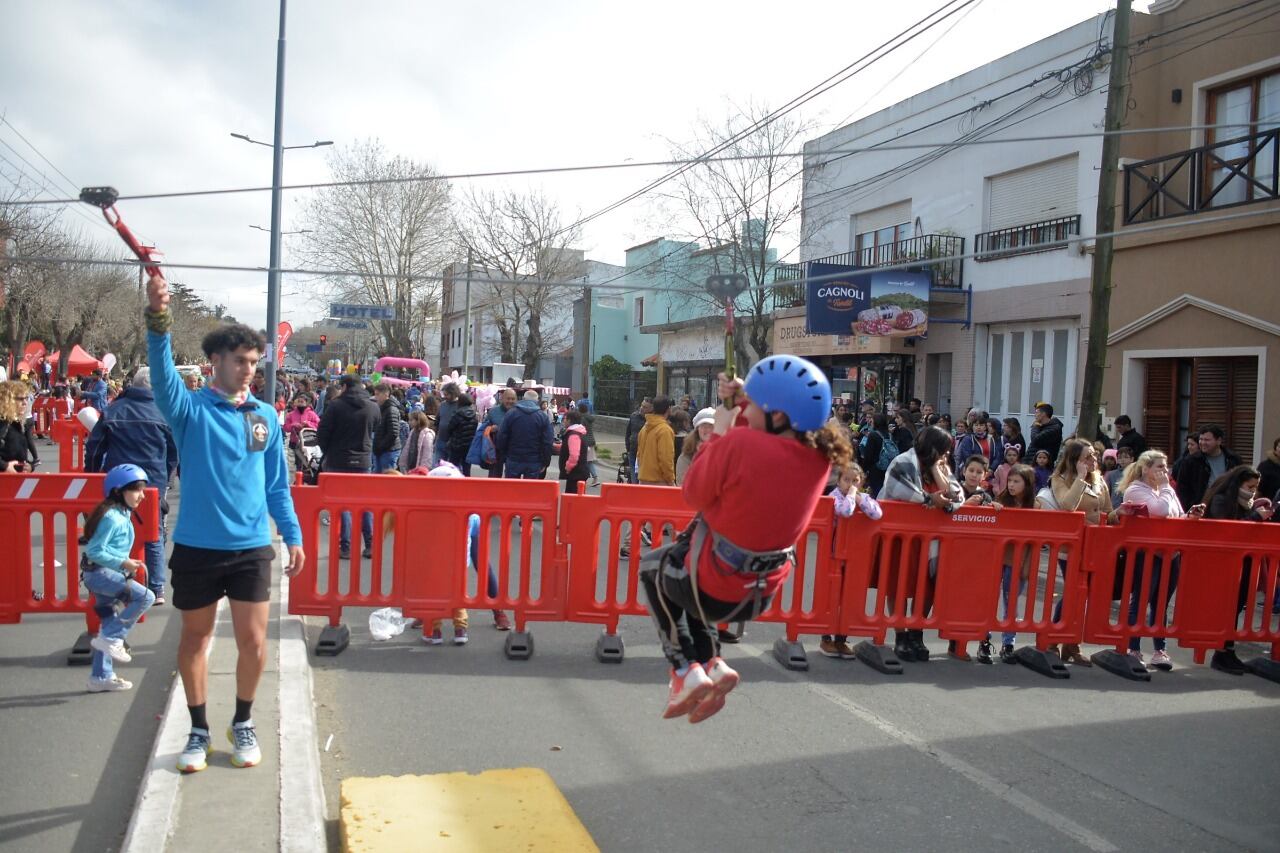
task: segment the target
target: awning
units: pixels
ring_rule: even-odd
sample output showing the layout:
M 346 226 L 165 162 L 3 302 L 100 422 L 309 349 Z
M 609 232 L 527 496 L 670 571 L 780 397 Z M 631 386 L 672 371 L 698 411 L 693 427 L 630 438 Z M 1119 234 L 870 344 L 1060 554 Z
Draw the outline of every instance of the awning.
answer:
M 660 353 L 656 353 L 642 360 L 641 365 L 647 367 L 655 367 L 659 363 Z

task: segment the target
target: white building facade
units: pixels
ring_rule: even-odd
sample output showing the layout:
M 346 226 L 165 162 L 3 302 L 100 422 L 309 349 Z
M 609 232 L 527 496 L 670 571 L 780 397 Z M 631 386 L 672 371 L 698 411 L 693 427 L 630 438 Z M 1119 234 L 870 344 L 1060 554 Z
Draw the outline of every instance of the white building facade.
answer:
M 910 362 L 904 362 L 901 398 L 917 397 L 958 418 L 974 404 L 997 418 L 1018 417 L 1026 434 L 1038 402 L 1050 402 L 1070 433 L 1077 419 L 1087 333 L 1092 242 L 1077 237 L 1093 234 L 1102 138 L 1096 135 L 1104 119 L 1111 18 L 1100 15 L 806 144 L 803 258 L 876 266 L 976 252 L 933 279 L 928 337 L 907 340 Z

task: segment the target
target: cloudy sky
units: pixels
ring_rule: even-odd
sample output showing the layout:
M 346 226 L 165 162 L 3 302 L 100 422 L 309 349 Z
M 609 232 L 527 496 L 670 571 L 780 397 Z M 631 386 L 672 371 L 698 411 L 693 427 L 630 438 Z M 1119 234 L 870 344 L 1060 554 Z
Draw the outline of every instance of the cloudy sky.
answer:
M 467 3 L 396 0 L 294 0 L 289 5 L 284 142 L 291 145 L 322 139 L 341 145 L 376 137 L 388 150 L 450 173 L 664 158 L 668 139 L 687 140 L 698 117 L 722 118 L 731 102 L 784 103 L 940 6 L 943 0 L 785 4 L 757 1 L 629 4 L 581 0 Z M 19 169 L 57 198 L 82 185 L 112 184 L 124 194 L 269 185 L 271 150 L 232 139 L 233 131 L 271 142 L 278 10 L 275 0 L 112 0 L 7 0 L 0 45 L 0 174 L 11 184 Z M 823 132 L 1013 51 L 1115 5 L 1107 0 L 981 0 L 968 9 L 805 107 L 802 116 Z M 120 210 L 137 234 L 162 248 L 171 262 L 267 266 L 269 236 L 249 226 L 269 226 L 269 193 L 128 202 Z M 523 179 L 485 179 L 486 186 L 543 189 L 569 214 L 591 212 L 642 186 L 662 170 L 627 170 Z M 593 259 L 622 264 L 624 248 L 662 234 L 646 204 L 638 201 L 588 224 L 582 246 Z M 176 276 L 244 321 L 265 323 L 265 275 L 192 270 Z M 285 152 L 285 184 L 327 179 L 324 148 Z M 323 310 L 297 281 L 286 283 L 283 316 L 301 326 Z M 100 240 L 106 258 L 122 250 L 89 207 L 77 206 L 61 216 Z M 302 191 L 285 195 L 284 228 L 296 214 Z

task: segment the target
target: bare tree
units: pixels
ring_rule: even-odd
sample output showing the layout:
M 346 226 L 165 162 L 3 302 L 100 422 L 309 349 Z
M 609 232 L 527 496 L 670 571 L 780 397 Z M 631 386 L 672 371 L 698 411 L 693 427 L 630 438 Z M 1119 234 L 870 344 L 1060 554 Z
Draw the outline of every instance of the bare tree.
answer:
M 401 356 L 416 353 L 428 320 L 439 315 L 440 283 L 417 276 L 434 276 L 446 262 L 452 241 L 449 183 L 435 178 L 437 173 L 428 166 L 399 156 L 390 157 L 377 141 L 368 141 L 334 152 L 328 160 L 333 179 L 351 185 L 321 190 L 303 207 L 302 227 L 310 231 L 301 254 L 315 267 L 352 273 L 328 278 L 327 295 L 340 301 L 395 307 L 396 319 L 374 323 L 379 347 Z
M 750 287 L 735 301 L 737 361 L 747 365 L 767 355 L 772 324 L 772 288 L 778 244 L 797 241 L 801 209 L 802 158 L 785 154 L 797 151 L 811 128 L 788 115 L 761 125 L 770 110 L 758 104 L 736 109 L 720 124 L 701 120 L 689 144 L 671 143 L 673 159 L 693 159 L 713 150 L 717 158 L 686 168 L 654 195 L 664 222 L 682 222 L 683 236 L 710 246 L 698 252 L 681 252 L 663 260 L 661 272 L 690 288 L 687 300 L 711 313 L 721 310 L 720 304 L 702 288 L 707 274 L 737 273 L 746 275 Z
M 581 236 L 580 227 L 566 228 L 557 205 L 540 192 L 519 193 L 514 191 L 492 192 L 472 190 L 465 195 L 459 206 L 456 231 L 460 250 L 471 254 L 474 266 L 481 271 L 476 280 L 481 282 L 480 304 L 498 332 L 498 351 L 489 354 L 504 362 L 523 362 L 527 376 L 533 374 L 541 358 L 564 350 L 572 341 L 571 304 L 576 292 L 566 285 L 583 276 L 583 251 L 570 248 Z

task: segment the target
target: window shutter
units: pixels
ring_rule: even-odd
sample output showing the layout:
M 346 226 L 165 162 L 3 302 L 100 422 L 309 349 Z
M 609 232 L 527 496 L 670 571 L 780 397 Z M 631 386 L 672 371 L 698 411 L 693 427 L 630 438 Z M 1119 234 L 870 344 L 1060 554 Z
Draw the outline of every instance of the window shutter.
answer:
M 987 230 L 992 231 L 1078 214 L 1077 193 L 1078 171 L 1078 156 L 1072 155 L 988 178 L 988 193 Z
M 1198 358 L 1193 360 L 1192 408 L 1192 417 L 1190 428 L 1197 431 L 1206 425 L 1216 424 L 1225 430 L 1229 427 L 1231 389 L 1230 380 L 1230 360 L 1221 358 Z
M 853 234 L 861 234 L 878 230 L 886 227 L 911 221 L 911 200 L 904 201 L 861 213 L 855 214 Z
M 1177 397 L 1176 389 L 1177 362 L 1173 359 L 1158 359 L 1145 362 L 1147 371 L 1144 395 L 1144 436 L 1151 447 L 1165 451 L 1169 455 L 1176 457 L 1178 450 L 1176 408 Z
M 1257 412 L 1258 365 L 1256 358 L 1237 358 L 1231 360 L 1231 407 L 1228 422 L 1223 426 L 1227 433 L 1228 446 L 1248 460 L 1253 444 Z

